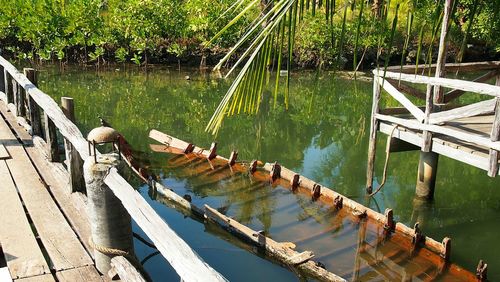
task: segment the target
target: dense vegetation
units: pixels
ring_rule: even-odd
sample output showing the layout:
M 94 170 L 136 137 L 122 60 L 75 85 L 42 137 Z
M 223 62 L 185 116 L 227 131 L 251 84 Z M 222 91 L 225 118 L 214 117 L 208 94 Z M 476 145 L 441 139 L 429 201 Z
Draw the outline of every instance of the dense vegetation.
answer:
M 204 44 L 212 38 L 251 1 L 219 0 L 215 1 L 201 0 L 3 0 L 0 6 L 0 47 L 4 55 L 41 62 L 52 60 L 99 64 L 106 62 L 132 62 L 137 64 L 181 61 L 198 64 L 202 56 L 208 56 L 208 64 L 213 64 L 241 37 L 261 11 L 254 6 L 250 10 L 208 47 Z M 381 35 L 373 31 L 373 14 L 385 16 L 386 20 L 377 22 L 386 33 L 390 33 L 396 7 L 401 4 L 392 53 L 393 60 L 397 60 L 401 55 L 410 22 L 411 26 L 405 59 L 415 61 L 420 41 L 425 47 L 420 54 L 424 59 L 429 46 L 437 43 L 435 28 L 441 14 L 435 9 L 443 1 L 429 0 L 410 1 L 406 0 L 347 0 L 327 1 L 317 0 L 319 10 L 327 9 L 322 1 L 334 4 L 332 25 L 325 25 L 324 13 L 306 13 L 295 31 L 293 62 L 297 65 L 308 67 L 321 65 L 328 66 L 339 64 L 345 68 L 352 68 L 353 57 L 357 52 L 357 61 L 364 53 L 364 63 L 370 65 L 376 60 Z M 466 56 L 496 56 L 500 50 L 500 0 L 460 0 L 456 7 L 450 36 L 452 57 L 461 48 L 465 34 L 469 34 L 466 47 Z M 242 2 L 232 13 L 223 13 L 235 3 Z M 358 28 L 363 36 L 356 36 Z M 413 1 L 412 14 L 408 12 Z M 469 30 L 471 20 L 473 24 Z

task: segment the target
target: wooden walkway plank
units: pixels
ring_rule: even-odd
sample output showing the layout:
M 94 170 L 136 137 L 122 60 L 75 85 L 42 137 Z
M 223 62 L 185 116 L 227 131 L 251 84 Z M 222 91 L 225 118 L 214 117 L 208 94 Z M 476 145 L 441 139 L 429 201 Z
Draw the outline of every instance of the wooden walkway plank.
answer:
M 90 225 L 88 220 L 85 202 L 84 200 L 85 196 L 80 193 L 69 193 L 69 174 L 61 163 L 55 163 L 48 161 L 45 141 L 38 136 L 34 136 L 32 141 L 24 128 L 16 122 L 12 115 L 7 110 L 6 106 L 0 102 L 0 111 L 4 116 L 14 131 L 21 139 L 26 144 L 25 149 L 34 165 L 36 166 L 44 181 L 48 186 L 59 206 L 80 239 L 91 256 L 93 256 L 92 250 L 88 242 L 90 235 Z
M 84 267 L 80 267 L 68 270 L 60 271 L 61 272 L 56 272 L 56 276 L 59 282 L 74 282 L 97 281 L 104 281 L 97 271 L 94 266 L 86 266 Z
M 6 159 L 10 158 L 10 155 L 7 150 L 3 144 L 0 144 L 0 160 Z
M 0 187 L 0 207 L 2 207 L 2 212 L 0 215 L 0 240 L 10 273 L 11 277 L 15 279 L 50 273 L 50 270 L 37 243 L 23 208 L 22 203 L 17 193 L 16 188 L 12 180 L 6 163 L 2 160 L 0 163 L 0 180 L 2 184 Z
M 12 145 L 7 147 L 13 158 L 5 161 L 9 167 L 19 192 L 38 232 L 42 242 L 52 262 L 51 266 L 56 270 L 61 270 L 94 264 L 60 211 L 50 195 L 21 145 Z M 16 139 L 3 119 L 0 120 L 0 139 Z
M 55 281 L 52 275 L 50 274 L 46 274 L 44 275 L 34 276 L 16 280 L 14 281 L 18 282 L 53 282 Z

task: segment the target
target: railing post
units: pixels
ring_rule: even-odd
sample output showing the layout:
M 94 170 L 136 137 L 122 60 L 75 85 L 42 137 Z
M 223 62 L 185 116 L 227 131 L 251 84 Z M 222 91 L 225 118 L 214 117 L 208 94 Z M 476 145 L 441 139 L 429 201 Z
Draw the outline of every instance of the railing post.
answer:
M 29 120 L 31 124 L 32 129 L 32 133 L 33 135 L 42 136 L 42 127 L 41 116 L 39 107 L 29 93 L 26 91 L 28 95 Z M 37 72 L 35 69 L 31 68 L 24 68 L 24 73 L 27 78 L 31 81 L 33 85 L 37 86 Z
M 83 175 L 83 161 L 78 151 L 74 148 L 70 142 L 64 139 L 65 151 L 70 181 L 71 192 L 80 192 L 85 193 L 85 181 Z M 66 117 L 74 123 L 75 123 L 74 102 L 73 98 L 67 97 L 61 97 L 61 107 Z
M 16 113 L 16 115 L 21 117 L 25 117 L 26 113 L 26 109 L 25 105 L 26 101 L 26 96 L 24 92 L 24 90 L 13 78 L 12 82 L 14 87 L 13 87 L 15 95 Z
M 5 93 L 6 95 L 5 86 L 5 73 L 4 68 L 1 64 L 0 66 L 0 91 Z
M 500 141 L 500 98 L 497 97 L 496 100 L 494 120 L 492 125 L 491 138 L 490 136 L 491 141 Z M 488 174 L 491 178 L 498 174 L 498 168 L 499 170 L 498 163 L 499 160 L 498 155 L 498 151 L 495 150 L 490 148 L 489 153 L 490 158 Z M 500 73 L 496 77 L 496 85 L 500 87 Z
M 52 120 L 48 117 L 46 113 L 44 113 L 45 129 L 45 134 L 47 146 L 47 154 L 51 162 L 56 162 L 60 161 L 59 151 L 59 147 L 57 137 L 57 129 L 55 125 Z
M 113 192 L 103 181 L 112 167 L 123 168 L 123 162 L 119 158 L 117 154 L 104 154 L 97 156 L 97 164 L 93 156 L 89 157 L 85 160 L 84 167 L 85 183 L 86 181 L 88 202 L 87 204 L 89 219 L 91 226 L 91 240 L 90 244 L 94 249 L 96 268 L 103 274 L 107 274 L 111 267 L 111 258 L 117 255 L 121 255 L 129 257 L 134 256 L 133 237 L 131 223 L 131 218 L 119 199 L 115 196 Z
M 6 95 L 7 100 L 6 103 L 7 105 L 14 102 L 13 87 L 12 82 L 12 78 L 6 69 L 3 70 L 4 74 L 4 81 L 5 89 L 4 91 Z
M 369 141 L 368 154 L 367 168 L 366 179 L 366 187 L 367 193 L 371 193 L 372 191 L 373 180 L 376 150 L 376 143 L 377 133 L 379 125 L 379 121 L 376 119 L 375 115 L 379 113 L 379 105 L 381 90 L 381 86 L 379 82 L 379 78 L 378 74 L 374 74 L 373 87 L 373 97 L 372 106 L 371 121 Z

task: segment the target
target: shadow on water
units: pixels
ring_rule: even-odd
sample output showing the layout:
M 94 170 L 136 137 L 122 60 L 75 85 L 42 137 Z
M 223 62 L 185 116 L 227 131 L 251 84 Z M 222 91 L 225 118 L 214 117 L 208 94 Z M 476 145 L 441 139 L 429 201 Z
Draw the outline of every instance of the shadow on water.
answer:
M 216 168 L 215 172 L 203 161 L 177 159 L 169 162 L 171 156 L 151 152 L 147 135 L 154 128 L 202 146 L 208 146 L 215 138 L 203 131 L 206 124 L 230 83 L 188 70 L 180 72 L 160 68 L 147 74 L 133 70 L 88 71 L 71 68 L 63 73 L 48 67 L 40 73 L 40 88 L 58 100 L 62 95 L 75 98 L 77 120 L 84 133 L 98 125 L 97 115 L 102 115 L 122 133 L 134 147 L 145 153 L 143 158 L 151 161 L 150 167 L 162 176 L 165 184 L 180 194 L 187 193 L 193 195 L 193 201 L 198 204 L 207 203 L 256 230 L 263 230 L 278 241 L 296 241 L 298 249 L 313 250 L 327 268 L 350 279 L 366 281 L 373 279 L 398 280 L 412 276 L 425 280 L 436 274 L 436 268 L 416 258 L 408 259 L 408 253 L 397 249 L 398 239 L 380 242 L 380 231 L 371 222 L 355 222 L 345 215 L 337 214 L 299 194 L 294 194 L 280 185 L 261 184 L 244 174 L 234 175 L 226 170 Z M 494 270 L 500 268 L 500 246 L 495 242 L 499 235 L 500 198 L 499 179 L 489 179 L 484 172 L 445 158 L 440 159 L 435 199 L 432 204 L 423 205 L 413 200 L 418 154 L 414 152 L 400 153 L 391 156 L 386 187 L 371 201 L 364 198 L 365 168 L 371 101 L 371 83 L 333 79 L 326 73 L 319 77 L 309 73 L 295 73 L 291 85 L 290 109 L 285 110 L 280 100 L 274 108 L 273 98 L 268 95 L 257 117 L 243 115 L 226 121 L 218 136 L 220 154 L 226 156 L 236 148 L 242 160 L 276 161 L 297 172 L 377 210 L 393 209 L 397 220 L 411 226 L 419 220 L 425 234 L 438 240 L 448 235 L 453 241 L 452 260 L 470 270 L 474 269 L 481 257 L 490 265 L 490 280 L 500 279 Z M 205 226 L 188 219 L 173 211 L 158 200 L 150 199 L 144 186 L 141 191 L 159 214 L 211 265 L 232 280 L 272 279 L 277 281 L 293 279 L 294 275 L 239 248 L 239 243 L 218 233 L 204 230 Z M 145 264 L 155 278 L 173 277 L 169 265 L 156 255 Z M 381 173 L 384 152 L 381 148 L 377 157 L 377 175 Z M 143 258 L 150 254 L 150 249 L 137 252 Z M 242 270 L 259 269 L 259 271 L 245 271 L 245 277 L 240 276 Z M 378 147 L 383 148 L 385 141 L 380 138 Z M 183 80 L 186 73 L 192 77 L 190 81 Z M 179 161 L 183 167 L 173 168 Z

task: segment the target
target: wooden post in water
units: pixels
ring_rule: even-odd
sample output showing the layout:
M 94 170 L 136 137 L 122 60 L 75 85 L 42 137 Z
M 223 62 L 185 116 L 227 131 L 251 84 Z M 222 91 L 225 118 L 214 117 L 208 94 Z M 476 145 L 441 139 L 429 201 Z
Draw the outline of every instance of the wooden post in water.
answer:
M 372 193 L 372 189 L 373 181 L 375 160 L 376 150 L 376 142 L 377 134 L 379 123 L 375 116 L 379 111 L 379 105 L 381 90 L 381 86 L 378 79 L 380 78 L 376 75 L 373 81 L 373 95 L 371 119 L 371 123 L 369 139 L 368 157 L 367 166 L 366 183 L 366 187 L 367 193 Z
M 68 172 L 69 172 L 70 184 L 71 192 L 80 192 L 85 193 L 85 181 L 83 175 L 83 161 L 77 150 L 72 146 L 72 144 L 65 139 L 64 141 Z M 66 117 L 74 123 L 75 123 L 74 104 L 73 98 L 67 97 L 61 97 L 61 107 Z
M 434 152 L 425 152 L 421 151 L 420 156 L 417 179 L 416 190 L 416 196 L 420 198 L 429 200 L 433 199 L 436 179 L 437 172 L 437 168 L 439 155 Z
M 496 97 L 496 102 L 494 115 L 494 119 L 491 132 L 490 141 L 500 141 L 500 98 Z M 497 175 L 499 170 L 498 163 L 499 160 L 498 151 L 495 150 L 490 148 L 489 153 L 490 158 L 488 174 L 491 178 Z M 496 86 L 500 86 L 500 73 L 496 77 Z
M 84 172 L 88 201 L 87 206 L 89 219 L 91 226 L 91 245 L 94 249 L 96 268 L 103 274 L 107 274 L 111 267 L 111 258 L 117 255 L 128 256 L 134 256 L 132 227 L 130 216 L 120 201 L 109 187 L 103 182 L 112 167 L 119 169 L 123 168 L 123 163 L 117 154 L 105 154 L 97 156 L 97 164 L 92 155 L 85 160 L 84 167 Z
M 30 121 L 32 129 L 32 133 L 33 135 L 42 136 L 42 127 L 41 116 L 39 107 L 31 96 L 31 95 L 28 94 L 29 121 Z M 24 73 L 27 78 L 33 83 L 33 85 L 37 86 L 37 73 L 35 69 L 31 68 L 24 68 Z
M 3 70 L 4 74 L 4 81 L 5 89 L 4 91 L 6 95 L 7 100 L 6 104 L 13 103 L 14 100 L 13 95 L 13 91 L 12 78 L 11 76 L 6 69 Z

